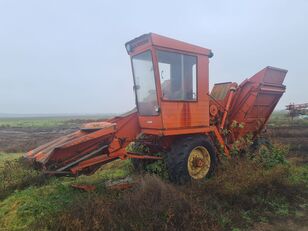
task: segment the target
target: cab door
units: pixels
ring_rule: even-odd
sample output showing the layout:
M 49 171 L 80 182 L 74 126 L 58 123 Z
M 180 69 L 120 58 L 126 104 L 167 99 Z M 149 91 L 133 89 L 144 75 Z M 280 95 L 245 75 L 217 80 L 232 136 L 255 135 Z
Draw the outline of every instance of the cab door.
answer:
M 136 96 L 136 101 L 139 117 L 139 123 L 142 129 L 162 129 L 162 124 L 156 86 L 154 65 L 153 64 L 152 51 L 149 49 L 132 57 L 132 63 L 134 79 L 134 88 Z
M 164 129 L 180 129 L 200 127 L 208 126 L 209 122 L 208 107 L 209 109 L 208 88 L 208 57 L 203 55 L 193 54 L 175 51 L 168 49 L 162 49 L 158 48 L 156 52 L 161 91 L 161 108 L 163 125 Z

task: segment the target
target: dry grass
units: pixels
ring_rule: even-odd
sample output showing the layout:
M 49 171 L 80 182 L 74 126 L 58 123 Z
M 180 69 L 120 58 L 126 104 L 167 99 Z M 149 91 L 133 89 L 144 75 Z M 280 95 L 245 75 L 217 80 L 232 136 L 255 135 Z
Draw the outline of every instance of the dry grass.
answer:
M 50 228 L 54 230 L 148 230 L 219 230 L 220 228 L 216 219 L 211 217 L 200 205 L 191 200 L 185 193 L 174 186 L 164 182 L 159 177 L 147 175 L 141 179 L 139 186 L 130 191 L 126 191 L 125 194 L 116 195 L 116 192 L 108 192 L 110 197 L 96 194 L 91 194 L 87 199 L 76 204 L 67 211 L 60 215 L 57 222 L 53 223 Z
M 216 176 L 205 182 L 194 182 L 190 185 L 182 186 L 176 186 L 164 181 L 154 175 L 146 175 L 142 177 L 139 185 L 125 193 L 108 190 L 103 194 L 97 193 L 91 193 L 87 197 L 77 201 L 69 208 L 58 216 L 47 228 L 54 230 L 181 230 L 230 230 L 240 228 L 249 229 L 254 223 L 270 219 L 275 216 L 288 216 L 295 212 L 297 203 L 307 197 L 305 184 L 295 184 L 290 181 L 290 168 L 286 165 L 278 165 L 270 169 L 265 169 L 251 161 L 243 159 L 236 161 L 232 161 L 222 165 Z
M 174 185 L 154 175 L 133 176 L 140 181 L 131 189 L 124 191 L 111 190 L 104 186 L 104 181 L 122 179 L 131 174 L 130 166 L 128 161 L 116 161 L 107 165 L 93 176 L 88 177 L 82 176 L 77 179 L 65 178 L 54 179 L 49 181 L 41 180 L 40 175 L 18 160 L 14 160 L 17 156 L 3 155 L 0 167 L 1 184 L 0 215 L 0 222 L 6 230 L 125 230 L 234 230 L 240 229 L 249 230 L 256 222 L 267 223 L 273 219 L 287 219 L 296 215 L 299 205 L 307 205 L 308 195 L 307 191 L 308 179 L 307 165 L 292 165 L 280 160 L 284 155 L 280 148 L 269 150 L 276 155 L 270 155 L 266 152 L 259 153 L 259 158 L 252 159 L 240 158 L 220 163 L 215 176 L 203 182 L 193 182 L 189 185 L 179 186 Z M 89 193 L 81 192 L 70 188 L 71 183 L 92 184 L 97 186 L 97 191 Z M 269 162 L 274 164 L 267 166 Z

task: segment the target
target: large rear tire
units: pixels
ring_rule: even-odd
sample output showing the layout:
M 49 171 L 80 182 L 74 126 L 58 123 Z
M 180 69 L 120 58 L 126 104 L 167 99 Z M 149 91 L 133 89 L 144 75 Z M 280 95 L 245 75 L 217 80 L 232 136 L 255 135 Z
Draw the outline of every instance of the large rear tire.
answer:
M 217 163 L 217 159 L 214 146 L 208 137 L 199 135 L 201 136 L 194 136 L 184 137 L 179 139 L 174 142 L 171 148 L 171 152 L 167 156 L 167 164 L 169 177 L 170 181 L 171 181 L 177 184 L 184 184 L 193 180 L 202 180 L 212 175 L 216 168 Z

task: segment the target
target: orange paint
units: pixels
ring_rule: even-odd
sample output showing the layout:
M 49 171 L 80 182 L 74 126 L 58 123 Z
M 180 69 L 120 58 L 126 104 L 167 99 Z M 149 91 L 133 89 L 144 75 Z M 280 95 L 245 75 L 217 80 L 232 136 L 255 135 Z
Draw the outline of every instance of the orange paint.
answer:
M 282 84 L 287 71 L 281 69 L 270 67 L 265 68 L 249 79 L 239 85 L 233 82 L 216 84 L 210 95 L 209 88 L 209 60 L 213 55 L 211 50 L 155 34 L 151 33 L 139 37 L 126 43 L 126 48 L 132 60 L 137 109 L 123 115 L 112 118 L 105 121 L 87 124 L 78 131 L 55 140 L 39 147 L 27 153 L 25 157 L 34 162 L 42 168 L 59 174 L 69 172 L 75 175 L 83 173 L 90 174 L 104 164 L 117 159 L 137 158 L 142 159 L 161 159 L 151 154 L 155 153 L 138 154 L 127 152 L 126 148 L 132 141 L 145 142 L 154 146 L 159 145 L 166 150 L 170 149 L 174 140 L 181 136 L 190 136 L 195 134 L 208 136 L 216 143 L 223 148 L 226 155 L 230 156 L 228 147 L 238 139 L 250 133 L 259 134 L 285 90 L 285 86 Z M 233 129 L 231 125 L 233 121 L 245 124 L 244 128 Z M 139 139 L 142 134 L 147 136 L 145 141 Z M 227 129 L 231 131 L 226 134 L 222 129 Z M 138 112 L 138 107 L 145 109 Z

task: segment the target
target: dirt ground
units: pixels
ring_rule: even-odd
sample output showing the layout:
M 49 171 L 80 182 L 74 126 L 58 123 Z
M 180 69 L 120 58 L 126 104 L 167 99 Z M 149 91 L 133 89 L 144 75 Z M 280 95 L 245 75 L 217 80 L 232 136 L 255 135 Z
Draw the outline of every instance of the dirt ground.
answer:
M 53 140 L 66 134 L 76 131 L 83 122 L 75 122 L 73 123 L 67 123 L 70 125 L 63 125 L 56 127 L 43 128 L 37 127 L 16 127 L 0 128 L 0 152 L 6 152 L 10 153 L 17 152 L 25 152 L 35 148 L 42 144 Z
M 295 126 L 289 127 L 276 127 L 268 128 L 267 132 L 267 136 L 271 139 L 272 142 L 278 142 L 280 143 L 289 145 L 290 151 L 290 153 L 288 157 L 289 160 L 295 160 L 297 159 L 302 161 L 300 162 L 308 163 L 308 126 Z
M 32 149 L 40 145 L 59 137 L 77 130 L 85 121 L 79 120 L 71 121 L 65 124 L 55 127 L 42 128 L 40 127 L 0 127 L 0 152 L 24 152 Z M 304 154 L 308 152 L 308 126 L 294 126 L 292 127 L 269 127 L 267 130 L 267 135 L 274 141 L 279 142 L 285 144 L 290 144 L 290 150 L 292 154 L 299 155 L 303 155 L 308 156 Z

